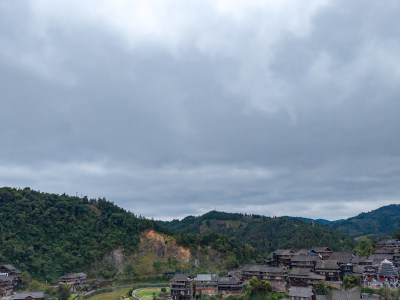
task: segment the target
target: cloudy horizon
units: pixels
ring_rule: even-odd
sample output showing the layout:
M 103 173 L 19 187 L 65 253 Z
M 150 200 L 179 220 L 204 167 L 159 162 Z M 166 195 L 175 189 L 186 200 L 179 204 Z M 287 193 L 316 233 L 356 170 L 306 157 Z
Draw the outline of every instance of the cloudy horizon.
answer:
M 169 219 L 201 214 L 213 210 L 260 214 L 270 216 L 296 216 L 334 220 L 350 217 L 386 205 L 400 202 L 400 38 L 400 2 L 389 0 L 384 3 L 360 1 L 324 0 L 302 2 L 293 0 L 259 1 L 229 1 L 225 0 L 111 1 L 0 1 L 0 80 L 1 98 L 0 121 L 0 186 L 25 187 L 52 193 L 105 198 L 136 214 L 157 219 Z

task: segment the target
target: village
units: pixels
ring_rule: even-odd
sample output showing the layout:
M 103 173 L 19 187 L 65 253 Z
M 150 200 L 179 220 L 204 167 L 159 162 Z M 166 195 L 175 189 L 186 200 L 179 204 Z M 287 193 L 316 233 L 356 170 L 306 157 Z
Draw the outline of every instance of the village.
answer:
M 377 290 L 380 286 L 395 289 L 399 287 L 400 259 L 400 240 L 384 240 L 378 243 L 378 249 L 368 257 L 362 257 L 351 252 L 336 252 L 327 247 L 313 247 L 309 249 L 280 249 L 272 253 L 270 258 L 266 259 L 263 264 L 257 265 L 248 264 L 239 269 L 230 271 L 227 276 L 220 276 L 216 274 L 198 274 L 194 276 L 187 274 L 169 273 L 172 278 L 169 283 L 170 293 L 169 298 L 175 300 L 189 300 L 199 298 L 203 296 L 213 296 L 220 295 L 224 297 L 244 294 L 246 287 L 252 279 L 268 281 L 273 292 L 282 293 L 292 300 L 318 299 L 322 300 L 343 298 L 348 299 L 374 298 L 379 299 L 379 295 L 361 294 L 361 287 Z M 45 300 L 45 295 L 43 291 L 16 293 L 22 272 L 9 264 L 1 264 L 0 269 L 0 290 L 2 299 L 27 300 Z M 71 273 L 60 277 L 58 285 L 70 285 L 72 292 L 79 292 L 87 283 L 88 279 L 86 273 Z M 344 283 L 346 276 L 357 276 L 360 281 L 358 290 L 346 290 Z M 315 283 L 323 282 L 334 290 L 332 295 L 319 295 L 314 289 Z

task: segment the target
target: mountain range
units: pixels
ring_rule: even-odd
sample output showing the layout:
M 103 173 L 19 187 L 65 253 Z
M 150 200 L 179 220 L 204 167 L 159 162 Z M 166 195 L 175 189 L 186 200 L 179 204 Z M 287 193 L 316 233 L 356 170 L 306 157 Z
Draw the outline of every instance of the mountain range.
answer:
M 96 272 L 105 277 L 117 274 L 121 276 L 147 274 L 169 268 L 215 272 L 222 269 L 230 269 L 245 263 L 260 263 L 273 251 L 280 248 L 307 248 L 315 246 L 327 246 L 336 251 L 351 251 L 356 245 L 355 237 L 381 237 L 390 236 L 400 228 L 400 205 L 394 204 L 344 220 L 331 222 L 323 219 L 309 219 L 293 217 L 268 217 L 256 215 L 211 211 L 201 216 L 189 216 L 181 220 L 163 221 L 155 221 L 139 217 L 104 199 L 89 199 L 85 197 L 52 194 L 35 191 L 29 188 L 19 189 L 5 187 L 0 189 L 0 261 L 12 264 L 23 271 L 28 271 L 33 278 L 55 281 L 61 274 L 80 271 Z M 113 253 L 119 255 L 111 259 Z M 113 262 L 118 261 L 117 266 Z

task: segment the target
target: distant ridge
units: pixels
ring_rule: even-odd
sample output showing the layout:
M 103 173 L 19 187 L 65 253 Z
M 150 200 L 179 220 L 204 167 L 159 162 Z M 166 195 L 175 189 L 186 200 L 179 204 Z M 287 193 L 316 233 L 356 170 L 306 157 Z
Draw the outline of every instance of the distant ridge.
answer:
M 378 237 L 390 236 L 400 229 L 400 204 L 392 204 L 390 205 L 384 206 L 372 211 L 360 214 L 342 221 L 336 221 L 329 224 L 330 227 L 339 231 L 353 238 L 370 235 L 374 235 Z
M 299 217 L 283 216 L 282 218 L 292 219 L 296 219 L 300 220 L 304 222 L 310 223 L 314 222 L 316 224 L 324 225 L 328 225 L 337 221 L 331 221 L 324 219 L 313 219 L 309 218 Z
M 296 218 L 284 217 L 269 217 L 258 215 L 249 215 L 245 214 L 211 211 L 201 216 L 189 216 L 181 220 L 163 221 L 156 221 L 161 225 L 176 233 L 191 233 L 196 234 L 200 233 L 213 232 L 227 234 L 236 238 L 250 245 L 260 252 L 266 255 L 280 248 L 309 248 L 315 246 L 326 246 L 337 251 L 350 251 L 355 247 L 355 242 L 345 235 L 328 227 L 315 223 L 305 222 Z

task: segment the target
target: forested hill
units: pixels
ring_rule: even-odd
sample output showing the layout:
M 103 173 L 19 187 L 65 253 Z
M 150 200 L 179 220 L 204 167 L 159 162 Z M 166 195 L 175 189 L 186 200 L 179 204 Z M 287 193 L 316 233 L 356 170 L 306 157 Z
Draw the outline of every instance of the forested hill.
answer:
M 167 227 L 172 231 L 177 233 L 184 232 L 188 233 L 215 232 L 231 235 L 252 246 L 261 253 L 266 254 L 280 248 L 306 248 L 314 246 L 326 246 L 338 251 L 349 251 L 353 249 L 355 242 L 344 234 L 327 227 L 316 224 L 308 223 L 295 219 L 279 217 L 274 218 L 256 215 L 246 215 L 235 213 L 228 213 L 213 211 L 198 217 L 190 216 L 180 220 L 175 220 L 168 222 L 158 221 L 159 224 Z
M 384 206 L 382 207 L 367 213 L 362 213 L 354 217 L 345 220 L 339 221 L 334 222 L 329 225 L 330 227 L 348 235 L 351 237 L 356 237 L 368 235 L 386 235 L 391 236 L 395 232 L 400 229 L 400 205 L 392 204 L 393 205 Z
M 29 189 L 0 188 L 0 262 L 9 262 L 24 271 L 28 271 L 34 278 L 53 279 L 65 273 L 83 270 L 97 261 L 101 260 L 107 252 L 120 246 L 129 251 L 135 249 L 140 240 L 140 233 L 147 229 L 154 229 L 159 232 L 168 231 L 153 221 L 139 218 L 104 199 L 90 200 L 83 198 L 37 192 Z
M 283 216 L 283 218 L 293 219 L 297 219 L 306 222 L 313 223 L 323 225 L 328 225 L 335 221 L 331 221 L 324 219 L 313 219 L 309 218 L 299 217 Z

